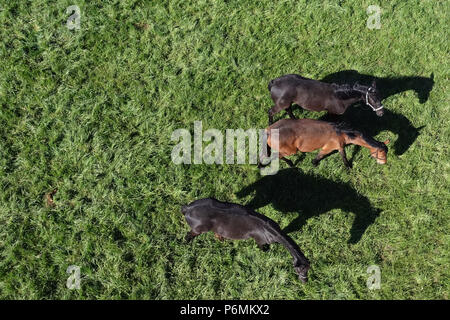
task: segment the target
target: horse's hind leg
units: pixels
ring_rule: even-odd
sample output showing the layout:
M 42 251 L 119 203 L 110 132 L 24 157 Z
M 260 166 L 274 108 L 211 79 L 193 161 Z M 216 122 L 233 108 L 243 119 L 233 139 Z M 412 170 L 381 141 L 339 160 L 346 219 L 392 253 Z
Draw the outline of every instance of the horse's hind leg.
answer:
M 207 232 L 211 230 L 213 225 L 214 224 L 210 221 L 212 220 L 202 221 L 197 221 L 193 220 L 195 221 L 187 221 L 191 228 L 191 231 L 187 233 L 186 237 L 186 241 L 190 241 L 191 240 L 195 237 L 199 235 Z
M 274 106 L 268 110 L 269 126 L 272 124 L 273 124 L 273 116 L 277 113 L 281 111 L 282 109 L 280 108 L 276 105 Z
M 287 163 L 290 167 L 295 167 L 294 163 L 290 160 L 282 156 L 280 156 L 280 160 L 281 159 Z M 269 164 L 263 165 L 262 165 L 260 161 L 258 164 L 258 168 L 262 168 L 267 166 Z
M 335 150 L 336 149 L 332 148 L 323 147 L 317 155 L 312 161 L 312 163 L 314 166 L 318 166 L 319 162 L 325 157 Z
M 190 242 L 192 240 L 194 240 L 192 239 L 200 234 L 201 233 L 195 233 L 195 232 L 191 230 L 192 231 L 187 232 L 186 237 L 185 235 L 185 240 L 186 242 Z
M 268 249 L 269 244 L 266 239 L 262 233 L 265 231 L 259 230 L 255 230 L 255 231 L 251 236 L 255 241 L 259 249 L 260 249 L 263 251 L 267 251 Z
M 278 99 L 275 103 L 275 105 L 268 111 L 269 119 L 269 124 L 270 126 L 273 122 L 273 115 L 274 115 L 283 110 L 290 108 L 291 104 L 291 100 L 283 99 Z M 288 113 L 290 112 L 291 117 L 293 117 L 292 110 L 290 111 L 288 111 Z
M 318 152 L 320 153 L 312 160 L 312 164 L 316 167 L 317 167 L 320 161 L 324 158 L 326 154 L 323 154 L 322 152 Z
M 294 163 L 290 160 L 284 157 L 281 157 L 281 159 L 285 161 L 290 167 L 294 167 Z

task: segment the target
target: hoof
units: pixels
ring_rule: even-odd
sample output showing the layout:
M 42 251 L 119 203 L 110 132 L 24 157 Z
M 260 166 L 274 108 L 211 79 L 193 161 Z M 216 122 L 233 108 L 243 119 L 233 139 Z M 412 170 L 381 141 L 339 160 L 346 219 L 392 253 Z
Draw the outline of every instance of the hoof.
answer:
M 215 238 L 219 240 L 220 241 L 224 241 L 224 238 L 220 235 L 216 233 L 215 234 Z

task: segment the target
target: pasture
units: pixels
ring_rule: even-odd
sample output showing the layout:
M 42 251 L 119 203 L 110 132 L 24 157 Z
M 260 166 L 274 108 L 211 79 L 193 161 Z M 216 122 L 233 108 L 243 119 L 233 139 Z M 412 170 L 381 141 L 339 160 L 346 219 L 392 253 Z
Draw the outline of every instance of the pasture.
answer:
M 448 37 L 450 1 L 268 1 L 175 0 L 165 1 L 114 0 L 106 1 L 66 0 L 54 2 L 13 0 L 0 2 L 0 299 L 448 299 L 450 286 L 449 97 L 449 44 Z M 348 108 L 345 117 L 379 141 L 390 139 L 387 165 L 378 165 L 365 149 L 351 145 L 345 149 L 354 167 L 347 172 L 338 153 L 330 156 L 315 167 L 310 163 L 317 153 L 291 156 L 296 169 L 281 161 L 279 174 L 262 177 L 256 165 L 173 164 L 171 132 L 182 127 L 192 131 L 194 121 L 202 121 L 203 130 L 214 128 L 224 133 L 226 129 L 266 128 L 268 109 L 274 106 L 266 86 L 271 79 L 290 72 L 310 78 L 339 83 L 376 80 L 386 111 L 382 118 L 361 104 Z M 186 244 L 183 238 L 189 229 L 179 208 L 196 199 L 208 197 L 248 205 L 277 222 L 299 246 L 311 263 L 308 283 L 302 283 L 293 271 L 290 253 L 280 245 L 272 244 L 268 252 L 260 251 L 253 240 L 220 242 L 209 232 Z M 81 11 L 79 31 L 66 28 L 69 5 L 78 5 Z M 381 6 L 381 29 L 368 29 L 368 5 Z M 376 264 L 381 272 L 380 289 L 367 289 L 367 268 Z M 67 289 L 68 267 L 74 265 L 80 267 L 80 289 Z M 325 113 L 293 108 L 296 117 L 320 119 Z M 274 120 L 289 116 L 282 110 Z

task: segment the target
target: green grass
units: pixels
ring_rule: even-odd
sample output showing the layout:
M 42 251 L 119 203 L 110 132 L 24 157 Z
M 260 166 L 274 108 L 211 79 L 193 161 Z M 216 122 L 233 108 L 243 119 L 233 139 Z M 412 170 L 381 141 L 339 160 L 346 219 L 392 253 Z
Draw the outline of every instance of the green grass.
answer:
M 382 1 L 381 30 L 368 30 L 366 8 L 377 1 L 192 1 L 179 0 L 163 1 L 14 1 L 1 1 L 0 7 L 0 299 L 395 299 L 448 299 L 450 283 L 449 228 L 449 79 L 449 1 Z M 260 196 L 253 191 L 241 196 L 240 191 L 262 178 L 254 165 L 176 165 L 171 162 L 171 132 L 179 127 L 193 130 L 193 121 L 202 120 L 204 129 L 263 128 L 267 125 L 267 109 L 273 105 L 266 87 L 270 79 L 291 72 L 318 79 L 336 72 L 353 69 L 376 77 L 434 76 L 434 85 L 427 100 L 421 104 L 416 91 L 408 90 L 390 96 L 382 102 L 395 116 L 376 119 L 378 125 L 402 126 L 401 115 L 414 127 L 426 126 L 401 156 L 390 150 L 387 166 L 378 166 L 365 150 L 347 149 L 348 156 L 354 154 L 353 169 L 347 173 L 338 154 L 331 156 L 314 169 L 310 162 L 316 153 L 309 153 L 298 166 L 298 176 L 275 180 L 278 203 L 269 201 L 257 210 L 273 219 L 284 228 L 297 218 L 303 221 L 290 234 L 311 261 L 310 281 L 303 285 L 296 277 L 288 251 L 276 244 L 267 253 L 258 250 L 253 240 L 217 242 L 211 234 L 202 235 L 188 245 L 182 240 L 188 229 L 179 207 L 197 198 L 210 197 L 245 204 Z M 380 212 L 355 244 L 349 242 L 355 217 L 369 207 Z M 381 289 L 371 291 L 366 288 L 367 267 L 376 264 L 381 269 Z M 68 30 L 66 8 L 75 3 L 81 8 L 81 30 Z M 81 266 L 81 290 L 67 290 L 67 266 Z M 380 140 L 390 138 L 394 147 L 400 132 L 382 129 L 375 137 Z M 324 114 L 295 110 L 297 116 L 317 118 Z M 55 188 L 54 206 L 47 206 L 44 196 Z M 337 197 L 332 187 L 321 191 L 320 186 L 341 186 Z M 328 196 L 339 205 L 326 208 Z M 302 184 L 303 178 L 313 186 Z

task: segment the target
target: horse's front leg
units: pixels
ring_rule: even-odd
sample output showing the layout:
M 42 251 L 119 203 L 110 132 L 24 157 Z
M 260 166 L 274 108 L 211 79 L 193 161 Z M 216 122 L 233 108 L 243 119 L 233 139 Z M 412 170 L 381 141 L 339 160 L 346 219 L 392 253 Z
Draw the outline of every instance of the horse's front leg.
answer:
M 290 160 L 284 157 L 281 157 L 281 159 L 285 161 L 290 167 L 294 167 L 295 166 L 293 162 Z
M 292 110 L 292 106 L 293 105 L 289 106 L 286 110 L 291 119 L 296 119 L 296 118 L 293 113 Z
M 341 146 L 341 149 L 340 147 L 339 152 L 346 167 L 348 169 L 352 168 L 351 164 L 349 163 L 347 159 L 346 154 L 344 147 L 345 146 Z
M 328 112 L 328 114 L 333 115 L 332 118 L 335 118 L 336 121 L 338 118 L 337 116 L 344 114 L 349 105 L 347 105 L 343 103 L 335 103 L 337 104 L 333 104 L 325 108 Z

